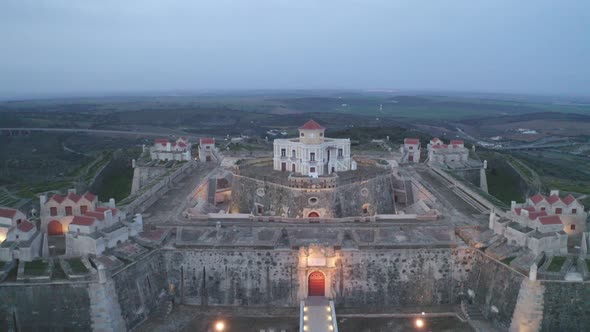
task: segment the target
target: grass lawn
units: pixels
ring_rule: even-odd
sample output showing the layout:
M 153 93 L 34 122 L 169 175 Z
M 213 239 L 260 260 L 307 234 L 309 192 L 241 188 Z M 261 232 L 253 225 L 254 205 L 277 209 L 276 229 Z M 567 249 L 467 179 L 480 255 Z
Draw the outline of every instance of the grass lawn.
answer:
M 518 182 L 514 178 L 514 177 L 506 173 L 503 169 L 489 168 L 486 170 L 486 174 L 489 193 L 501 201 L 509 205 L 511 201 L 523 201 L 523 197 L 518 186 Z
M 0 270 L 2 270 L 6 264 L 6 262 L 4 262 L 0 261 Z
M 117 201 L 121 200 L 128 196 L 131 192 L 131 189 L 133 177 L 133 168 L 127 167 L 114 172 L 109 174 L 104 178 L 103 183 L 98 193 L 98 196 L 107 200 L 113 198 Z
M 567 258 L 568 257 L 560 256 L 554 256 L 551 261 L 549 266 L 547 269 L 547 271 L 554 272 L 559 272 L 561 269 Z
M 587 266 L 587 270 L 590 271 L 590 259 L 586 259 L 585 261 Z
M 86 266 L 82 263 L 81 259 L 77 258 L 75 258 L 67 260 L 67 262 L 70 266 L 73 272 L 77 274 L 84 274 L 88 272 L 88 270 Z
M 35 261 L 28 262 L 25 264 L 25 268 L 24 270 L 25 274 L 30 275 L 44 275 L 48 265 L 49 264 L 41 260 L 37 260 Z

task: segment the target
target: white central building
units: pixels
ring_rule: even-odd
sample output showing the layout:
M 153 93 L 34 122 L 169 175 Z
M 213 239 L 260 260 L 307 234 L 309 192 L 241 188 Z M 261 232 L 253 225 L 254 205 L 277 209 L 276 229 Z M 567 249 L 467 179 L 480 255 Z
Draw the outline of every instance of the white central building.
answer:
M 273 166 L 274 170 L 297 173 L 313 177 L 325 175 L 343 171 L 356 170 L 356 162 L 351 158 L 350 151 L 350 139 L 341 139 L 327 138 L 323 135 L 326 129 L 313 120 L 309 120 L 306 124 L 299 128 L 299 137 L 290 139 L 275 139 L 273 145 L 274 149 L 273 158 Z

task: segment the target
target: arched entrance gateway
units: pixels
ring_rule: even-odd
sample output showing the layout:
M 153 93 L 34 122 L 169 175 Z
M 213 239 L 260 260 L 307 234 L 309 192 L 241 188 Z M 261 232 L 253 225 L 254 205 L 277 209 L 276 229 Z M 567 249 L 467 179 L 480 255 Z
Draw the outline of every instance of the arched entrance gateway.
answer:
M 325 277 L 323 273 L 318 271 L 311 272 L 308 278 L 308 296 L 325 296 Z
M 52 220 L 48 225 L 48 234 L 51 235 L 63 235 L 63 228 L 62 224 L 58 221 L 56 220 Z
M 318 213 L 314 211 L 315 212 L 310 212 L 308 215 L 309 218 L 318 218 L 319 216 L 319 214 Z

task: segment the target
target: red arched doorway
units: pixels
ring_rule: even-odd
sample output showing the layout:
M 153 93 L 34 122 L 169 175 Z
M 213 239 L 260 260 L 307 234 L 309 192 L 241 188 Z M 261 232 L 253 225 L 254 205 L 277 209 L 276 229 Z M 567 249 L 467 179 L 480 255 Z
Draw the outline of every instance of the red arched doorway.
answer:
M 63 228 L 62 224 L 58 221 L 56 220 L 52 220 L 48 225 L 48 234 L 51 235 L 63 235 Z
M 318 218 L 319 216 L 319 214 L 318 213 L 314 211 L 315 212 L 311 212 L 308 214 L 308 218 Z
M 325 294 L 325 277 L 323 273 L 318 271 L 315 271 L 310 274 L 308 278 L 308 296 L 324 296 Z

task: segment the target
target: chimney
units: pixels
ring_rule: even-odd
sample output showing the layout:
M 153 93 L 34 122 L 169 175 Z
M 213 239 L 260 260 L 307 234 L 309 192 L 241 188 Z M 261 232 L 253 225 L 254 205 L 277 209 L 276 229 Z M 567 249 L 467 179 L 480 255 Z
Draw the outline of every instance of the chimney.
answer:
M 107 211 L 103 212 L 104 214 L 104 219 L 107 223 L 107 225 L 110 225 L 113 220 L 113 211 L 110 210 L 106 210 Z
M 516 207 L 516 201 L 511 201 L 511 210 L 514 210 Z
M 559 196 L 559 190 L 551 190 L 550 192 L 550 196 Z
M 115 203 L 115 199 L 114 198 L 110 198 L 109 201 L 109 206 L 110 208 L 114 208 L 116 207 Z
M 166 149 L 167 151 L 171 151 L 171 143 L 169 142 L 167 142 Z
M 487 160 L 484 160 L 483 165 L 483 169 L 487 169 Z
M 68 194 L 72 193 L 70 194 L 76 194 L 76 189 L 74 188 L 70 189 L 68 189 Z
M 132 168 L 136 168 L 136 159 L 132 159 Z
M 40 198 L 40 206 L 43 207 L 47 201 L 47 195 L 45 194 L 41 194 L 39 198 Z

